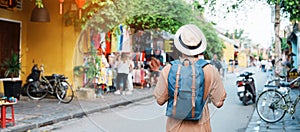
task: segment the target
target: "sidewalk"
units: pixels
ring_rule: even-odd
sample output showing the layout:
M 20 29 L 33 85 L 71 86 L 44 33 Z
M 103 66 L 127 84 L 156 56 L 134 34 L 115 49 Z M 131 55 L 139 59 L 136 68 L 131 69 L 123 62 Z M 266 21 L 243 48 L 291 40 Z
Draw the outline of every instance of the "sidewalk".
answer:
M 6 128 L 2 129 L 0 128 L 1 132 L 4 131 L 25 131 L 37 128 L 44 126 L 53 124 L 60 121 L 81 117 L 86 115 L 92 113 L 122 105 L 126 105 L 133 102 L 148 98 L 153 96 L 153 88 L 145 88 L 143 89 L 134 89 L 133 94 L 131 95 L 114 95 L 113 93 L 109 93 L 103 96 L 103 98 L 99 98 L 92 100 L 78 100 L 76 97 L 70 104 L 58 104 L 58 99 L 45 99 L 38 101 L 29 99 L 25 96 L 21 97 L 20 101 L 14 105 L 16 125 L 14 126 L 9 123 Z M 7 112 L 7 116 L 10 117 L 10 112 Z
M 300 131 L 300 104 L 298 103 L 296 107 L 296 110 L 294 114 L 295 119 L 293 120 L 291 115 L 287 113 L 286 113 L 284 118 L 281 120 L 275 123 L 268 123 L 262 120 L 257 113 L 256 108 L 254 111 L 251 119 L 246 130 L 246 132 L 286 132 L 293 132 Z M 300 91 L 298 90 L 292 90 L 291 93 L 292 100 L 293 100 L 299 95 Z

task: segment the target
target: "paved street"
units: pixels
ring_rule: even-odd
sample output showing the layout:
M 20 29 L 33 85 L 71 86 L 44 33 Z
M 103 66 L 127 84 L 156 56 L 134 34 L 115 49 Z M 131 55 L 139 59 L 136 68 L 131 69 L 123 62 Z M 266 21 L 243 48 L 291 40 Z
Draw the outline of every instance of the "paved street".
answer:
M 153 131 L 152 126 L 159 126 L 156 131 L 164 131 L 165 120 L 166 118 L 164 114 L 165 106 L 161 107 L 156 104 L 152 95 L 153 89 L 144 88 L 146 89 L 135 89 L 134 94 L 124 96 L 109 94 L 104 96 L 104 98 L 98 98 L 94 100 L 78 100 L 76 99 L 69 104 L 58 104 L 57 99 L 45 99 L 38 101 L 29 100 L 27 97 L 23 97 L 15 106 L 15 110 L 16 126 L 8 125 L 6 129 L 0 129 L 2 131 L 28 131 L 26 130 L 39 131 L 49 130 L 52 131 L 70 131 L 68 130 L 80 131 L 80 127 L 91 130 L 104 131 L 111 131 L 126 130 L 139 131 L 146 126 L 146 130 Z M 298 110 L 295 114 L 296 119 L 292 120 L 288 114 L 279 123 L 265 123 L 264 121 L 260 120 L 255 110 L 254 104 L 244 106 L 237 98 L 235 85 L 236 77 L 234 73 L 229 73 L 225 82 L 224 83 L 228 96 L 223 108 L 217 109 L 210 105 L 212 128 L 214 132 L 232 131 L 243 132 L 262 131 L 260 132 L 271 131 L 287 131 L 300 131 L 299 123 L 300 115 Z M 266 73 L 256 71 L 255 75 L 255 79 L 258 93 L 260 93 L 266 80 Z M 299 94 L 294 91 L 293 92 L 294 95 Z M 250 68 L 250 70 L 255 70 L 255 68 Z M 76 124 L 76 122 L 82 125 L 82 126 Z
M 135 132 L 141 131 L 150 132 L 154 131 L 161 132 L 165 131 L 165 122 L 166 118 L 165 113 L 165 106 L 160 107 L 155 102 L 154 98 L 150 98 L 145 100 L 124 106 L 120 106 L 115 108 L 102 111 L 92 114 L 90 114 L 82 118 L 75 119 L 58 123 L 59 124 L 50 125 L 42 128 L 31 130 L 34 131 L 41 131 L 50 130 L 55 132 L 72 131 L 101 131 L 116 132 L 120 130 Z M 245 106 L 239 101 L 236 95 L 237 88 L 235 87 L 236 75 L 231 72 L 224 83 L 228 96 L 223 107 L 220 109 L 215 108 L 211 103 L 210 105 L 212 128 L 214 132 L 231 131 L 235 131 L 244 132 L 247 127 L 249 121 L 254 110 L 254 105 L 252 104 Z M 227 120 L 230 119 L 230 122 Z M 260 77 L 259 75 L 256 77 Z

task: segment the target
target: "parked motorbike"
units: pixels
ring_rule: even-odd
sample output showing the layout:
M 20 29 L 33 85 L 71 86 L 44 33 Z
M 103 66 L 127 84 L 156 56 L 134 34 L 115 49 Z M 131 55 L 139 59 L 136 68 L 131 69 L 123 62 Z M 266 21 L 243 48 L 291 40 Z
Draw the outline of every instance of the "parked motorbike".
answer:
M 38 81 L 40 76 L 41 71 L 39 69 L 37 64 L 34 64 L 31 70 L 31 73 L 27 76 L 26 81 L 26 82 L 23 86 L 21 92 L 21 93 L 23 96 L 27 96 L 27 88 L 30 83 L 36 81 Z
M 237 78 L 236 84 L 238 88 L 238 90 L 237 94 L 240 100 L 241 101 L 242 101 L 244 105 L 247 105 L 251 99 L 254 104 L 256 100 L 256 91 L 254 79 L 253 80 L 252 75 L 254 75 L 254 73 L 246 71 L 238 75 L 238 80 Z
M 44 65 L 40 65 L 40 67 L 36 64 L 35 63 L 30 74 L 27 78 L 27 80 L 26 84 L 24 84 L 22 91 L 22 96 L 23 94 L 25 95 L 32 99 L 38 100 L 42 99 L 48 95 L 49 94 L 50 94 L 56 97 L 59 101 L 63 103 L 67 103 L 71 102 L 74 96 L 74 93 L 71 86 L 68 82 L 68 78 L 61 74 L 53 74 L 50 76 L 44 76 Z M 69 95 L 68 93 L 69 90 Z

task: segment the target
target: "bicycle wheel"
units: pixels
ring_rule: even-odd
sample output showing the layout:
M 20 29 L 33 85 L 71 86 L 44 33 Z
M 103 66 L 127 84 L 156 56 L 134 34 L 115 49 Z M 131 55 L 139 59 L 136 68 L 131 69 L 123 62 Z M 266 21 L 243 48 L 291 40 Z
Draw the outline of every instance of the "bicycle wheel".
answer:
M 285 107 L 286 109 L 286 101 L 282 94 L 276 90 L 272 89 L 268 89 L 260 94 L 257 100 L 256 107 L 257 112 L 260 118 L 265 121 L 269 123 L 274 123 L 280 120 L 285 116 L 286 112 Z
M 28 84 L 26 92 L 27 94 L 30 99 L 38 100 L 42 99 L 47 96 L 48 92 L 48 90 L 46 86 L 42 85 L 42 83 L 38 81 L 34 81 L 36 82 L 32 82 Z
M 73 100 L 74 96 L 74 92 L 71 85 L 68 82 L 64 81 L 62 82 L 60 82 L 55 89 L 56 89 L 56 93 L 55 91 L 57 98 L 61 101 L 59 102 L 65 103 L 69 103 Z

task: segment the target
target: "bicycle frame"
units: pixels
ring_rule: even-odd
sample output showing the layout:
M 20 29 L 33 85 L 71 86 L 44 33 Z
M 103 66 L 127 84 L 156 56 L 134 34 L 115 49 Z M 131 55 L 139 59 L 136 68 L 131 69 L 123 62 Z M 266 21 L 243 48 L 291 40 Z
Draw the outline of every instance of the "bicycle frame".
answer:
M 279 86 L 275 86 L 265 85 L 265 87 L 278 87 L 282 86 L 287 88 L 288 91 L 284 94 L 283 94 L 283 98 L 285 99 L 287 104 L 285 106 L 281 106 L 280 108 L 286 111 L 290 114 L 293 115 L 295 113 L 297 104 L 299 103 L 300 99 L 300 95 L 298 95 L 298 97 L 293 101 L 291 100 L 290 93 L 291 87 L 294 83 L 299 81 L 300 80 L 300 76 L 298 76 L 298 77 L 289 82 L 283 81 L 285 82 L 280 82 Z M 279 102 L 281 100 L 279 100 L 274 102 L 271 104 L 275 103 L 275 104 Z M 277 90 L 277 91 L 281 93 L 283 92 L 281 92 Z

